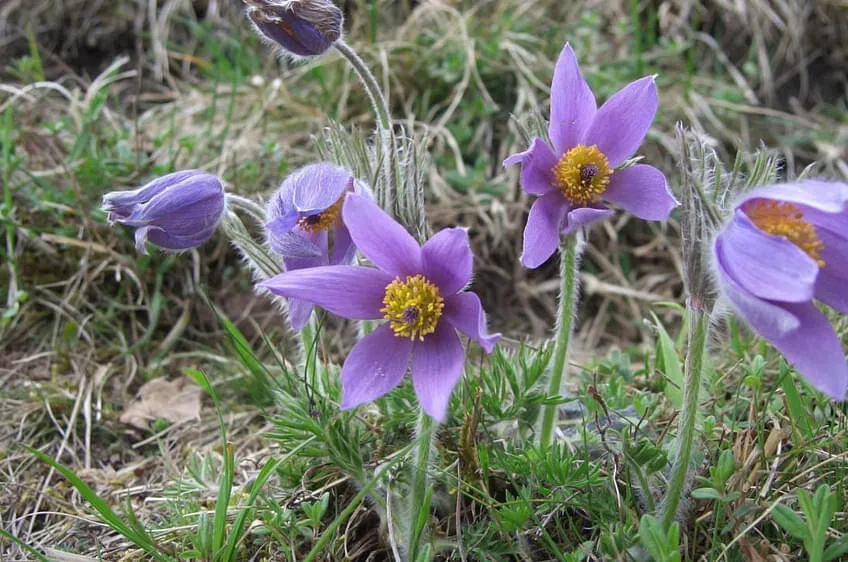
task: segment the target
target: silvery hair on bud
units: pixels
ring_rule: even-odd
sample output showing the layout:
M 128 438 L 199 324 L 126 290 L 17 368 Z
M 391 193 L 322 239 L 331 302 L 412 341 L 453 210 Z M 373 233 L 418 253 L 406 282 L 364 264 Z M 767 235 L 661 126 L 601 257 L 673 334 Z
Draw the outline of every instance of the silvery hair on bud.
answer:
M 343 27 L 343 13 L 331 0 L 242 0 L 247 7 L 246 14 L 260 37 L 281 47 L 283 53 L 295 58 L 305 58 L 321 55 L 335 42 L 341 38 Z

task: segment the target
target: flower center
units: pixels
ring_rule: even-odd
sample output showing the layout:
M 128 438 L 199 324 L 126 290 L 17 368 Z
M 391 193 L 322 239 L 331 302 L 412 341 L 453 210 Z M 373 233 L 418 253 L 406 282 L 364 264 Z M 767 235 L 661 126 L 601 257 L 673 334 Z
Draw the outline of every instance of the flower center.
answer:
M 432 334 L 435 330 L 444 308 L 444 300 L 440 295 L 438 288 L 421 274 L 413 276 L 409 276 L 403 281 L 398 277 L 386 287 L 383 301 L 384 307 L 380 311 L 384 314 L 384 318 L 389 321 L 391 328 L 396 336 L 423 340 L 425 335 Z
M 600 201 L 601 196 L 606 190 L 612 174 L 608 160 L 596 145 L 589 146 L 578 145 L 563 155 L 552 169 L 555 179 L 555 184 L 560 190 L 563 196 L 575 205 L 582 206 Z
M 764 199 L 757 199 L 746 203 L 743 207 L 744 211 L 757 228 L 769 234 L 783 237 L 800 248 L 822 268 L 826 263 L 821 259 L 820 254 L 824 249 L 824 245 L 816 232 L 814 225 L 804 220 L 802 209 L 790 203 Z
M 304 231 L 311 234 L 327 230 L 334 225 L 340 215 L 344 198 L 342 197 L 335 203 L 323 211 L 312 215 L 308 215 L 300 216 L 297 221 L 297 226 Z

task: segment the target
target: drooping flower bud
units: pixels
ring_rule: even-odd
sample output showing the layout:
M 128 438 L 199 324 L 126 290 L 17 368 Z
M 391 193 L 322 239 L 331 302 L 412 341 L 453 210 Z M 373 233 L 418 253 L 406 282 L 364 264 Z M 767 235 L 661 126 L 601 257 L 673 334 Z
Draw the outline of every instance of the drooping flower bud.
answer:
M 307 57 L 320 55 L 342 36 L 343 16 L 341 10 L 330 0 L 242 0 L 247 6 L 247 15 L 261 36 L 278 44 L 286 53 L 302 57 Z
M 210 238 L 216 229 L 223 215 L 225 204 L 225 192 L 220 179 L 211 174 L 196 170 L 188 170 L 165 175 L 135 190 L 110 192 L 102 198 L 102 209 L 108 213 L 108 220 L 112 223 L 118 223 L 135 228 L 135 243 L 139 252 L 147 254 L 144 244 L 148 240 L 162 249 L 176 251 L 188 249 L 199 245 Z

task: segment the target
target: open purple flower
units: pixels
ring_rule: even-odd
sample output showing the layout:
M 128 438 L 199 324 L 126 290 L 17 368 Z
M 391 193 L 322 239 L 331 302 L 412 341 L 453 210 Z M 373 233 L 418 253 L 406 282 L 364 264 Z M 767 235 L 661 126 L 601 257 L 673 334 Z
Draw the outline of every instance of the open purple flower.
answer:
M 527 151 L 512 155 L 503 162 L 505 166 L 521 163 L 521 184 L 526 193 L 540 196 L 532 205 L 524 234 L 524 249 L 521 260 L 525 267 L 536 268 L 552 256 L 558 245 L 560 236 L 597 221 L 613 213 L 602 201 L 612 203 L 640 218 L 648 220 L 665 220 L 677 203 L 668 188 L 666 179 L 662 172 L 652 166 L 640 164 L 614 169 L 633 156 L 644 139 L 657 110 L 657 92 L 653 77 L 646 77 L 631 83 L 612 96 L 598 109 L 592 92 L 582 75 L 572 48 L 567 43 L 557 62 L 551 87 L 551 106 L 549 135 L 552 147 L 540 138 L 535 138 Z
M 148 240 L 163 249 L 177 251 L 195 247 L 211 237 L 222 218 L 225 206 L 225 193 L 222 183 L 216 176 L 197 170 L 188 170 L 165 175 L 133 191 L 114 191 L 103 196 L 102 207 L 108 214 L 108 221 L 136 228 L 135 243 L 139 252 L 146 254 L 145 244 Z
M 247 15 L 260 35 L 278 44 L 286 53 L 302 57 L 318 56 L 329 49 L 342 35 L 343 15 L 340 9 L 330 0 L 243 0 L 247 7 Z
M 285 267 L 287 271 L 328 265 L 349 264 L 352 260 L 356 250 L 347 228 L 341 219 L 341 213 L 345 192 L 362 192 L 362 188 L 347 169 L 327 163 L 316 163 L 299 169 L 288 176 L 273 197 L 268 207 L 267 238 L 272 249 L 283 258 Z M 312 303 L 292 297 L 289 301 L 289 319 L 294 329 L 300 329 L 305 326 L 312 312 Z
M 848 184 L 820 181 L 806 181 L 801 183 L 774 185 L 757 189 L 745 194 L 735 205 L 733 215 L 714 242 L 714 261 L 722 291 L 738 314 L 759 334 L 773 344 L 813 386 L 837 400 L 844 400 L 848 386 L 848 368 L 841 342 L 824 316 L 812 302 L 817 299 L 843 313 L 848 312 Z
M 338 265 L 304 269 L 283 273 L 259 285 L 275 294 L 312 302 L 339 316 L 359 320 L 387 320 L 354 346 L 344 364 L 341 375 L 343 394 L 342 409 L 349 409 L 378 398 L 397 386 L 409 369 L 416 394 L 425 412 L 439 421 L 444 419 L 452 390 L 460 378 L 464 364 L 464 352 L 456 330 L 478 342 L 490 354 L 500 334 L 487 335 L 485 314 L 476 294 L 463 290 L 470 281 L 472 270 L 472 258 L 466 229 L 450 228 L 440 231 L 422 246 L 401 226 L 365 196 L 347 195 L 343 210 L 343 218 L 357 247 L 377 268 Z

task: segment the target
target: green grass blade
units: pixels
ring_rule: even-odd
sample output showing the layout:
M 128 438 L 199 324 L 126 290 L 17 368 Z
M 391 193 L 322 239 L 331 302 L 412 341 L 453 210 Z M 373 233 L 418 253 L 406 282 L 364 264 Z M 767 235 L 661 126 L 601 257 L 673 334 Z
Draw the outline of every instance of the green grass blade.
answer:
M 679 357 L 676 350 L 674 342 L 657 316 L 652 313 L 657 330 L 658 338 L 656 352 L 656 366 L 665 376 L 668 380 L 664 386 L 664 393 L 678 411 L 682 405 L 683 371 Z
M 251 511 L 262 489 L 268 480 L 281 465 L 293 457 L 304 447 L 316 439 L 314 436 L 306 440 L 279 459 L 267 462 L 257 476 L 251 487 L 250 493 L 242 511 L 236 517 L 231 528 L 222 558 L 223 562 L 234 562 L 236 558 L 238 543 L 242 536 L 247 522 L 248 515 Z
M 216 560 L 224 547 L 226 535 L 227 513 L 233 485 L 234 475 L 234 450 L 232 444 L 228 443 L 225 445 L 224 458 L 224 465 L 220 481 L 218 497 L 216 502 L 215 517 L 213 531 L 213 551 Z
M 792 424 L 797 428 L 801 436 L 804 440 L 808 440 L 814 434 L 810 422 L 811 416 L 799 393 L 794 379 L 790 370 L 785 362 L 781 360 L 781 376 L 780 383 L 784 393 Z
M 358 507 L 363 500 L 371 491 L 388 471 L 396 464 L 405 459 L 408 452 L 413 446 L 409 445 L 399 451 L 392 460 L 382 465 L 380 469 L 375 473 L 373 478 L 352 498 L 347 506 L 342 512 L 325 530 L 321 537 L 316 543 L 303 562 L 310 562 L 314 560 L 324 548 L 338 528 L 348 519 Z
M 65 477 L 80 494 L 97 512 L 105 523 L 152 556 L 155 560 L 166 561 L 171 560 L 171 558 L 161 554 L 156 544 L 147 534 L 141 534 L 123 521 L 118 514 L 81 479 L 71 470 L 55 461 L 54 459 L 32 447 L 24 446 L 24 448 Z
M 0 536 L 12 542 L 30 554 L 40 562 L 52 562 L 37 550 L 23 541 L 19 538 L 13 535 L 4 529 L 0 527 Z

